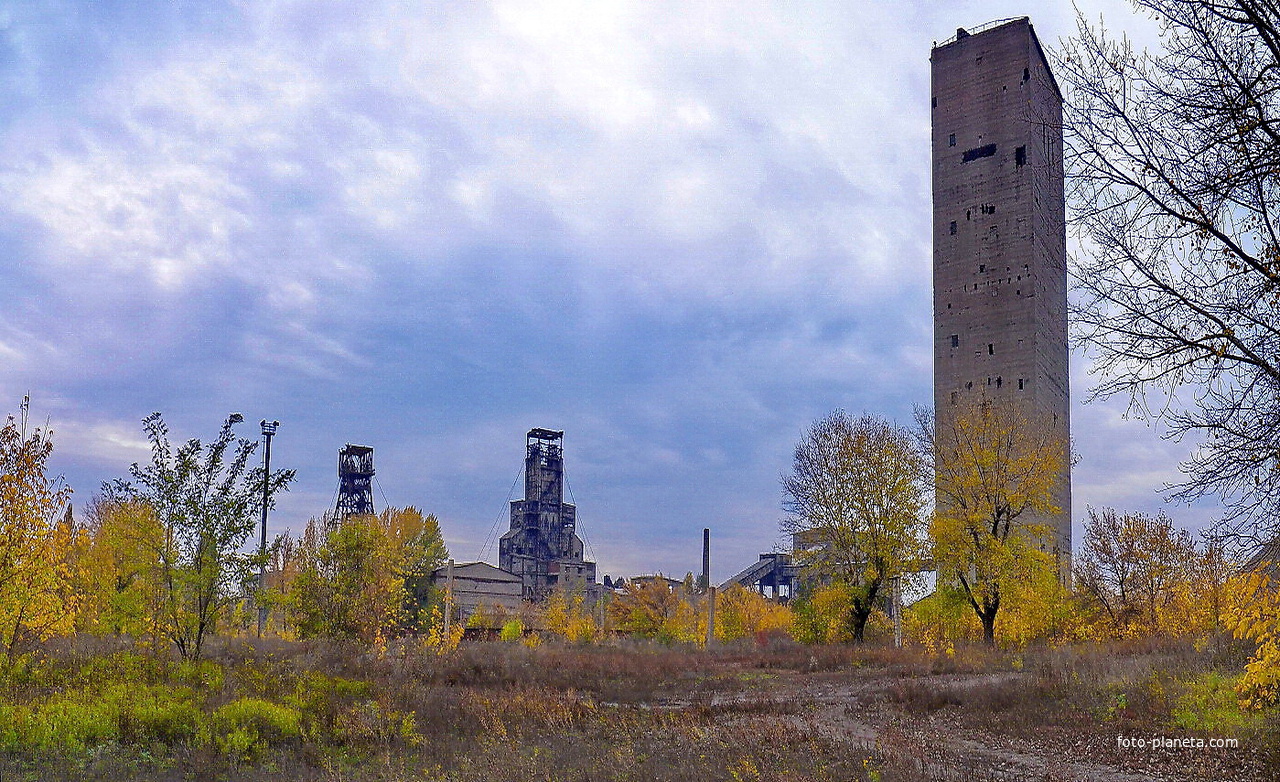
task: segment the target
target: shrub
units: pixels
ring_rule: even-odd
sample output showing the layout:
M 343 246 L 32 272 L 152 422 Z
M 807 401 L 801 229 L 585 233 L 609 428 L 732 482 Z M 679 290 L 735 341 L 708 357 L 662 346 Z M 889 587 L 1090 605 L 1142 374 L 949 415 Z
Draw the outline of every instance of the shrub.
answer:
M 410 746 L 420 743 L 422 738 L 416 729 L 413 712 L 402 712 L 384 708 L 375 701 L 370 700 L 353 705 L 341 713 L 336 720 L 335 735 L 339 740 L 350 743 L 374 743 L 386 746 L 397 738 Z
M 524 634 L 524 626 L 522 621 L 518 618 L 507 622 L 503 625 L 501 630 L 500 639 L 505 642 L 515 642 L 521 640 Z
M 114 717 L 116 724 L 115 738 L 125 742 L 136 743 L 155 741 L 170 745 L 196 737 L 204 716 L 195 702 L 195 693 L 191 688 L 183 686 L 145 686 L 118 684 L 104 690 L 100 697 L 101 702 Z
M 763 637 L 772 633 L 785 632 L 791 629 L 793 618 L 789 608 L 767 599 L 761 595 L 736 584 L 717 595 L 715 634 L 719 641 L 729 642 L 746 637 Z
M 159 742 L 171 745 L 197 736 L 202 720 L 202 714 L 195 701 L 194 691 L 187 687 L 137 684 L 112 684 L 102 689 L 82 688 L 58 693 L 38 703 L 0 706 L 0 746 L 12 749 L 32 749 L 78 753 L 112 741 L 135 743 Z
M 270 745 L 299 737 L 301 733 L 301 715 L 297 710 L 256 698 L 241 698 L 216 709 L 212 716 L 213 739 L 220 751 L 235 759 L 249 759 Z
M 796 601 L 794 611 L 792 634 L 797 641 L 807 644 L 843 643 L 852 640 L 852 632 L 847 620 L 852 608 L 852 598 L 848 587 L 842 583 L 822 587 Z
M 186 660 L 178 663 L 173 671 L 172 678 L 177 682 L 208 692 L 220 690 L 225 685 L 225 667 L 219 663 L 207 660 Z
M 1172 708 L 1172 721 L 1174 725 L 1185 730 L 1200 731 L 1221 734 L 1232 734 L 1240 732 L 1249 722 L 1248 716 L 1239 706 L 1236 688 L 1241 677 L 1229 677 L 1217 672 L 1210 672 L 1182 683 L 1185 689 Z
M 0 733 L 9 749 L 37 749 L 43 751 L 58 751 L 79 754 L 92 747 L 118 737 L 118 725 L 109 705 L 99 702 L 86 702 L 79 699 L 80 693 L 54 696 L 43 704 L 10 706 L 0 709 Z
M 113 683 L 154 683 L 162 678 L 162 666 L 157 660 L 138 653 L 125 651 L 92 659 L 84 663 L 73 678 L 76 683 L 88 686 L 97 686 Z
M 369 694 L 371 687 L 370 683 L 326 675 L 318 672 L 306 672 L 298 677 L 293 693 L 285 698 L 285 704 L 302 715 L 302 728 L 308 737 L 325 733 L 332 729 L 339 715 L 347 705 Z

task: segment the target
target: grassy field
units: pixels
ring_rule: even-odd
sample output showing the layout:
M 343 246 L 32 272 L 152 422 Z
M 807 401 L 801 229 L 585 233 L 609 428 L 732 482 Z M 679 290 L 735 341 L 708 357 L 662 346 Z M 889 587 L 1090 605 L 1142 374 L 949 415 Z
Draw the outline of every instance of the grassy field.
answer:
M 1243 661 L 1234 647 L 1198 650 L 1187 644 L 1150 642 L 1004 653 L 971 647 L 936 656 L 915 650 L 800 645 L 780 640 L 709 651 L 625 643 L 590 647 L 475 642 L 442 656 L 407 643 L 378 654 L 344 644 L 219 641 L 202 662 L 188 663 L 145 653 L 123 642 L 80 638 L 53 643 L 11 666 L 4 677 L 0 719 L 0 778 L 13 779 L 269 780 L 856 780 L 997 780 L 1001 779 L 1258 780 L 1279 778 L 1277 723 L 1270 715 L 1241 713 L 1230 686 Z M 1123 749 L 1116 737 L 1237 740 L 1236 749 Z

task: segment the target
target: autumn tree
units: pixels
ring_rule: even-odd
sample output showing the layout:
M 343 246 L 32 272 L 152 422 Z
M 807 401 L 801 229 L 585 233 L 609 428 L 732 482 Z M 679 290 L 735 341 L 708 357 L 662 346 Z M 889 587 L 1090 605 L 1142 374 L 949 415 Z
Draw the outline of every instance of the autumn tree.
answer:
M 47 463 L 53 449 L 52 431 L 47 428 L 28 429 L 28 400 L 24 397 L 19 420 L 10 415 L 0 430 L 0 641 L 9 660 L 26 645 L 72 629 L 78 599 L 73 589 L 72 550 L 77 538 L 69 507 L 70 490 L 59 477 L 50 476 Z
M 802 564 L 821 580 L 835 580 L 847 585 L 850 599 L 846 620 L 853 641 L 862 641 L 866 622 L 891 581 L 915 567 L 922 556 L 927 498 L 925 460 L 908 430 L 868 414 L 855 419 L 841 409 L 813 424 L 795 448 L 791 473 L 783 478 L 785 516 L 781 524 L 783 532 L 792 536 Z
M 778 632 L 785 632 L 791 630 L 793 617 L 791 609 L 739 584 L 735 584 L 717 594 L 716 602 L 715 637 L 722 642 L 730 642 L 743 638 Z
M 395 570 L 403 584 L 403 598 L 402 627 L 407 630 L 418 627 L 425 621 L 427 612 L 441 597 L 432 580 L 433 572 L 447 562 L 449 554 L 441 532 L 438 520 L 433 514 L 423 514 L 417 507 L 409 506 L 405 508 L 387 508 L 379 516 L 379 522 L 390 547 L 396 552 Z
M 1241 572 L 1230 579 L 1227 585 L 1227 603 L 1224 615 L 1227 626 L 1237 638 L 1252 642 L 1256 645 L 1237 687 L 1242 705 L 1252 709 L 1274 708 L 1280 704 L 1280 585 L 1275 578 L 1274 563 L 1269 563 L 1261 570 Z
M 161 590 L 159 625 L 184 658 L 199 658 L 204 643 L 231 604 L 253 588 L 251 557 L 241 551 L 256 525 L 262 507 L 264 480 L 269 498 L 284 490 L 294 477 L 293 470 L 278 470 L 265 477 L 263 469 L 248 466 L 258 443 L 234 436 L 233 427 L 244 420 L 238 413 L 228 416 L 215 440 L 207 445 L 194 438 L 175 449 L 170 442 L 168 428 L 159 412 L 143 418 L 143 427 L 152 448 L 151 462 L 144 466 L 134 463 L 130 469 L 131 480 L 119 479 L 103 487 L 106 502 L 142 504 L 150 508 L 163 531 L 163 543 L 157 553 Z
M 1190 610 L 1191 593 L 1196 584 L 1202 558 L 1190 533 L 1175 527 L 1171 519 L 1163 513 L 1153 517 L 1142 513 L 1119 513 L 1111 508 L 1089 509 L 1082 542 L 1075 557 L 1076 590 L 1106 616 L 1114 632 L 1121 635 L 1136 632 L 1154 633 L 1186 627 Z
M 996 619 L 1005 603 L 1016 598 L 1020 585 L 1041 582 L 1058 567 L 1052 554 L 1054 532 L 1036 518 L 1058 512 L 1052 501 L 1053 488 L 1066 466 L 1064 444 L 1045 428 L 1034 428 L 1014 406 L 983 400 L 949 409 L 946 418 L 936 423 L 930 411 L 917 411 L 918 432 L 932 465 L 937 505 L 930 534 L 942 589 L 955 584 L 981 624 L 984 642 L 994 644 Z
M 550 593 L 540 609 L 543 624 L 547 631 L 574 643 L 584 644 L 594 641 L 602 630 L 597 624 L 595 619 L 594 602 L 588 602 L 582 590 L 567 583 L 559 586 Z
M 692 596 L 682 588 L 673 589 L 666 578 L 659 576 L 626 582 L 624 593 L 611 600 L 608 607 L 612 625 L 621 631 L 645 638 L 655 639 L 663 643 L 687 642 L 698 643 L 705 639 L 705 613 L 697 609 L 691 601 Z
M 1160 45 L 1150 54 L 1081 20 L 1078 35 L 1063 48 L 1054 71 L 1069 93 L 1064 109 L 1068 197 L 1083 245 L 1074 270 L 1079 289 L 1073 316 L 1077 332 L 1097 353 L 1097 367 L 1107 378 L 1093 391 L 1095 397 L 1128 396 L 1133 413 L 1165 423 L 1171 437 L 1198 436 L 1202 442 L 1184 465 L 1185 481 L 1172 488 L 1181 500 L 1218 494 L 1229 508 L 1220 532 L 1245 542 L 1280 535 L 1280 50 L 1280 7 L 1263 0 L 1134 0 L 1160 24 Z
M 448 557 L 436 518 L 413 507 L 385 509 L 380 515 L 353 515 L 340 520 L 329 516 L 310 520 L 301 538 L 292 546 L 296 560 L 290 567 L 295 573 L 285 587 L 288 614 L 302 637 L 349 637 L 371 643 L 419 628 L 435 598 L 430 576 Z
M 164 530 L 151 506 L 137 501 L 110 501 L 99 497 L 90 505 L 76 552 L 77 590 L 83 600 L 76 624 L 81 631 L 97 634 L 126 634 L 138 637 L 158 637 L 161 627 L 163 586 L 161 565 L 166 541 Z

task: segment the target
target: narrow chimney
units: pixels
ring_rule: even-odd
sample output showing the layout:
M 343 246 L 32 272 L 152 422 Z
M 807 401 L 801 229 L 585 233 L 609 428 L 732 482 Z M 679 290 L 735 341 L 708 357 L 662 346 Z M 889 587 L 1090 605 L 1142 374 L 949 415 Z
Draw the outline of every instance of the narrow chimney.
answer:
M 702 585 L 704 589 L 710 588 L 709 569 L 710 560 L 709 557 L 709 528 L 704 528 L 703 535 L 702 570 Z

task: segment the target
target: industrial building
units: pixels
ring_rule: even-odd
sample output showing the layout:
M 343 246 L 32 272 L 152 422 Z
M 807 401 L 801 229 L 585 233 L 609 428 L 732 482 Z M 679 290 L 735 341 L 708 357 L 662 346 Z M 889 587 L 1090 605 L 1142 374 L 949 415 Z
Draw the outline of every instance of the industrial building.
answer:
M 522 578 L 484 562 L 468 562 L 453 565 L 451 591 L 455 609 L 459 620 L 464 622 L 482 606 L 490 610 L 496 610 L 512 613 L 518 612 L 524 603 L 524 591 Z M 432 580 L 437 589 L 443 590 L 449 586 L 449 566 L 443 566 L 432 572 Z
M 563 431 L 534 428 L 527 433 L 525 466 L 524 499 L 511 502 L 510 529 L 499 540 L 499 568 L 522 578 L 525 599 L 540 600 L 560 585 L 577 587 L 593 597 L 596 591 L 596 563 L 584 560 L 582 540 L 576 534 L 576 507 L 564 501 Z
M 1048 525 L 1055 533 L 1054 549 L 1067 573 L 1071 548 L 1071 500 L 1069 442 L 1069 382 L 1062 122 L 1062 96 L 1030 21 L 1023 17 L 964 31 L 932 49 L 932 141 L 935 416 L 941 427 L 958 404 L 983 400 L 1015 406 L 1037 431 L 1060 435 L 1064 466 L 1051 495 L 1060 512 L 1031 520 Z
M 768 589 L 772 598 L 777 599 L 782 598 L 789 599 L 796 596 L 801 580 L 801 569 L 791 554 L 783 552 L 767 552 L 759 555 L 759 559 L 722 583 L 718 588 L 723 591 L 734 585 L 740 585 L 764 595 Z

